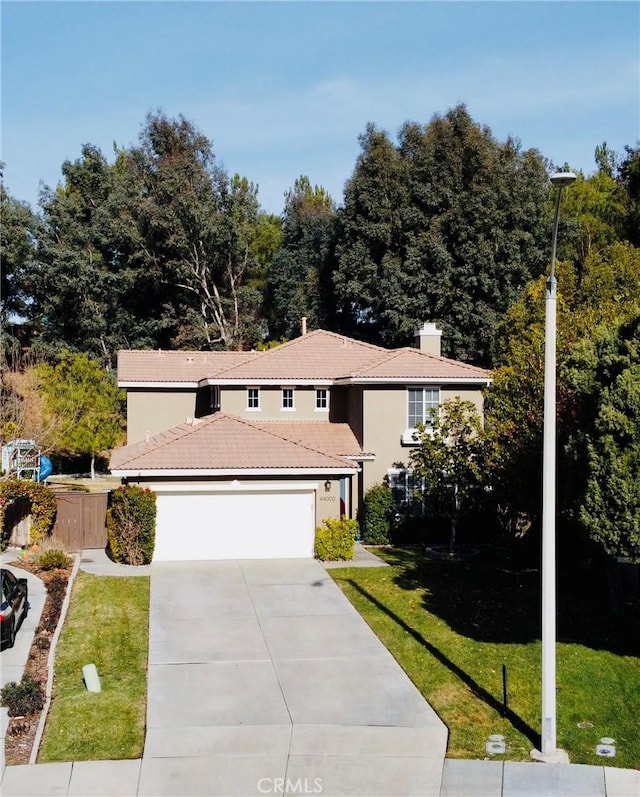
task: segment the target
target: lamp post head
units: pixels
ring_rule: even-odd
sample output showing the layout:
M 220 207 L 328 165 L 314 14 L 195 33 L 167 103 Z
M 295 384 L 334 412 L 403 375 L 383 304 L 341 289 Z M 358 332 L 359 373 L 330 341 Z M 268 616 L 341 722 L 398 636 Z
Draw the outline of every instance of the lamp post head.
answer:
M 559 188 L 563 188 L 573 183 L 577 178 L 575 173 L 571 172 L 556 172 L 550 176 L 550 180 L 553 185 Z

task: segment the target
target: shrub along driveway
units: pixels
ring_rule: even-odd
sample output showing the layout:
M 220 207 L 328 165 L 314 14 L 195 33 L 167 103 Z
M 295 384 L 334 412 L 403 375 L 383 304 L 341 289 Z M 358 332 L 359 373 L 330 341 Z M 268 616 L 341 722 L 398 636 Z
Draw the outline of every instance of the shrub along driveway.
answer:
M 281 778 L 329 793 L 361 794 L 438 794 L 448 731 L 378 639 L 373 634 L 319 563 L 307 559 L 239 562 L 159 563 L 152 566 L 147 731 L 139 794 L 178 795 L 196 793 L 196 784 L 206 783 L 210 794 L 258 794 L 276 791 Z

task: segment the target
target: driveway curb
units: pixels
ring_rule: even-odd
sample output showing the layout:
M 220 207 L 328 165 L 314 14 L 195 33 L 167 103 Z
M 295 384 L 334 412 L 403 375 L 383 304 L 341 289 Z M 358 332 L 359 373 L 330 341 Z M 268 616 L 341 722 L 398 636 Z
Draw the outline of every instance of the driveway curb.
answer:
M 68 580 L 65 595 L 60 614 L 52 640 L 47 661 L 48 674 L 46 686 L 45 703 L 41 713 L 28 764 L 36 764 L 40 745 L 45 726 L 52 697 L 52 688 L 54 676 L 55 653 L 57 645 L 68 610 L 73 585 L 80 566 L 80 556 L 73 554 L 74 562 L 71 574 Z

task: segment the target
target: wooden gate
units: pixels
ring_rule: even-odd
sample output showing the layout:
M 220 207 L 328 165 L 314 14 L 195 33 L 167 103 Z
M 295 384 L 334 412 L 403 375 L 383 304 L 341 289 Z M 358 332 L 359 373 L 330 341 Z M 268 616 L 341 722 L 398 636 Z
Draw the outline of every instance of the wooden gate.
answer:
M 25 497 L 20 497 L 11 501 L 6 505 L 5 510 L 4 528 L 8 531 L 7 536 L 9 545 L 13 547 L 19 547 L 28 546 L 30 542 L 31 516 L 30 512 L 31 506 L 30 501 Z
M 63 544 L 68 551 L 78 551 L 89 548 L 104 548 L 107 543 L 106 516 L 109 493 L 58 492 L 56 496 L 57 500 L 57 514 L 52 536 Z

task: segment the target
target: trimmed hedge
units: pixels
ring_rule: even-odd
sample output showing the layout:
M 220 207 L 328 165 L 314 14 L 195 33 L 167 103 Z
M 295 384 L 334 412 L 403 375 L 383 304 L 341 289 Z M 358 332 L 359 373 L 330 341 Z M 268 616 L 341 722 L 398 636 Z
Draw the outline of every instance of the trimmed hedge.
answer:
M 368 490 L 364 497 L 361 515 L 361 531 L 363 543 L 371 545 L 384 545 L 390 543 L 395 509 L 392 490 L 386 484 L 377 484 Z
M 323 520 L 323 526 L 317 527 L 315 539 L 315 553 L 317 558 L 323 561 L 342 561 L 351 560 L 354 555 L 356 533 L 358 526 L 357 521 L 348 519 L 344 515 L 341 519 L 327 518 Z
M 155 543 L 156 508 L 156 495 L 149 488 L 143 488 L 138 485 L 128 485 L 118 488 L 112 495 L 111 506 L 107 514 L 107 528 L 109 544 L 112 556 L 116 562 L 133 565 L 143 565 L 151 562 L 153 555 Z

